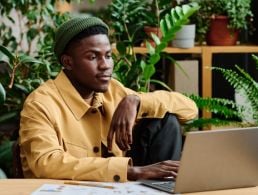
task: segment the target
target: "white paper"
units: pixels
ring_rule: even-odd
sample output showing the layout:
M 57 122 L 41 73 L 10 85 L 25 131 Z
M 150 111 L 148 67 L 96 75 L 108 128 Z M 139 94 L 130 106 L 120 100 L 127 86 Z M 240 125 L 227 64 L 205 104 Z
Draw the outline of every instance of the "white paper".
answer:
M 100 183 L 103 184 L 114 186 L 114 189 L 110 189 L 98 187 L 93 187 L 77 185 L 59 184 L 44 184 L 31 194 L 32 195 L 94 195 L 98 194 L 111 195 L 121 195 L 125 194 L 138 195 L 153 195 L 168 194 L 164 192 L 163 192 L 141 185 L 137 182 L 128 182 L 124 183 Z

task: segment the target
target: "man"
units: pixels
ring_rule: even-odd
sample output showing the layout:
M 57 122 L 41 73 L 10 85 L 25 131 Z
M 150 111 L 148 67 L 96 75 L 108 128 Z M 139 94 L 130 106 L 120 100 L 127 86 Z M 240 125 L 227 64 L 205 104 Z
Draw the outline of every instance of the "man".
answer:
M 104 181 L 122 181 L 153 178 L 176 177 L 178 168 L 181 149 L 181 136 L 178 120 L 184 122 L 193 119 L 197 114 L 197 109 L 194 102 L 181 94 L 175 92 L 159 91 L 148 93 L 138 93 L 127 88 L 117 81 L 111 78 L 113 69 L 112 51 L 108 36 L 108 27 L 103 21 L 95 17 L 77 17 L 66 22 L 57 30 L 54 48 L 55 53 L 63 67 L 63 69 L 55 80 L 50 80 L 43 84 L 28 96 L 21 113 L 20 136 L 21 158 L 25 177 Z

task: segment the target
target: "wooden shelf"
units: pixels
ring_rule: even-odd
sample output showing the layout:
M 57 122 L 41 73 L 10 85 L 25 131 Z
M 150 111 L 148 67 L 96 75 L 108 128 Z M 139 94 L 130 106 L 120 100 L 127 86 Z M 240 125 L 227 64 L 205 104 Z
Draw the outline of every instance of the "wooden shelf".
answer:
M 202 65 L 202 76 L 201 74 L 202 80 L 201 93 L 202 97 L 212 97 L 212 72 L 211 74 L 212 60 L 213 54 L 220 53 L 258 53 L 258 46 L 256 45 L 237 45 L 235 46 L 196 46 L 192 48 L 186 49 L 169 47 L 165 48 L 164 52 L 172 54 L 198 54 L 201 56 L 202 62 L 201 67 Z M 134 52 L 140 54 L 144 54 L 148 52 L 146 47 L 134 47 Z M 203 112 L 203 117 L 207 118 L 211 118 L 211 113 L 207 112 Z

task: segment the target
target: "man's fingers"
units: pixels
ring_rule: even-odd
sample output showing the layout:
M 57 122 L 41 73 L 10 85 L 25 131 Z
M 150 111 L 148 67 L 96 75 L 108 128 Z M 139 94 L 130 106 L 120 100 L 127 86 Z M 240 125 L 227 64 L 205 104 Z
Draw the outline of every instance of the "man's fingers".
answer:
M 165 171 L 164 173 L 163 171 L 162 177 L 172 177 L 176 178 L 177 176 L 177 172 L 173 171 Z
M 128 151 L 130 148 L 130 143 L 131 145 L 133 141 L 132 136 L 132 132 L 133 124 L 128 124 L 127 127 L 127 132 L 126 130 L 128 141 L 128 148 L 129 146 Z
M 127 131 L 129 130 L 127 130 L 125 125 L 121 125 L 120 134 L 120 140 L 119 138 L 120 143 L 119 143 L 121 147 L 120 149 L 124 151 L 129 150 L 130 148 L 130 146 L 128 142 L 128 136 Z

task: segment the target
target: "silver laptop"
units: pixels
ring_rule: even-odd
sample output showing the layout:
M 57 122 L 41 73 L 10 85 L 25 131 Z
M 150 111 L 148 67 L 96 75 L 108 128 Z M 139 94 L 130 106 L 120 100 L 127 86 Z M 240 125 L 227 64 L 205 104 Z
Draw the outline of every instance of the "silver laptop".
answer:
M 205 131 L 189 132 L 186 137 L 181 159 L 179 172 L 175 184 L 171 181 L 160 181 L 148 180 L 142 181 L 142 184 L 164 191 L 173 193 L 199 192 L 204 191 L 228 189 L 258 186 L 258 127 L 252 127 L 248 128 L 229 129 Z

